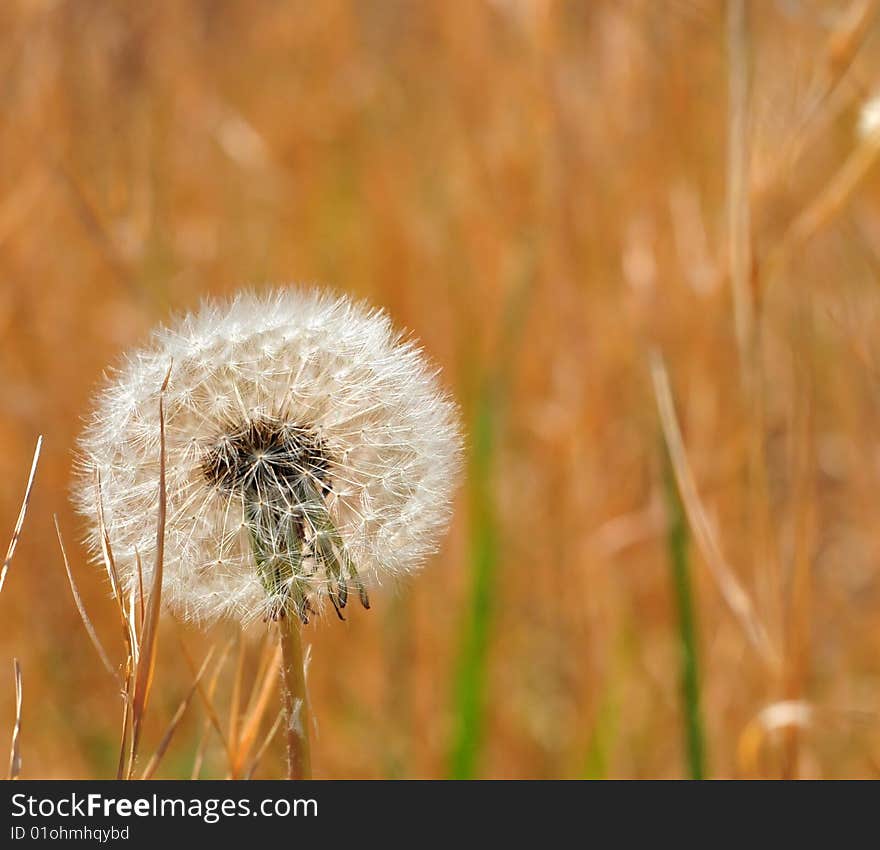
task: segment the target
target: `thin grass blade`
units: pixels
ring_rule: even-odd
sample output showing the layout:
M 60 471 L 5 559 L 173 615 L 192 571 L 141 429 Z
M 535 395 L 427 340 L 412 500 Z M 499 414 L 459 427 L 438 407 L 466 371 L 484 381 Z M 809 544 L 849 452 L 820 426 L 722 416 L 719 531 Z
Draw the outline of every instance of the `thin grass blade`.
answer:
M 245 655 L 244 641 L 241 633 L 239 633 L 238 642 L 238 651 L 230 701 L 228 728 L 228 735 L 231 757 L 230 768 L 232 778 L 236 778 L 236 769 L 240 762 L 239 753 L 239 722 L 241 711 L 240 705 Z
M 20 743 L 22 712 L 22 677 L 20 663 L 16 657 L 13 661 L 16 698 L 16 717 L 13 729 L 8 776 L 11 781 L 20 777 L 22 763 Z
M 42 434 L 37 441 L 21 507 L 0 573 L 0 591 L 1 593 L 21 534 L 32 491 L 43 440 Z
M 651 370 L 661 426 L 683 506 L 693 534 L 723 598 L 751 643 L 771 668 L 778 667 L 778 653 L 772 645 L 766 629 L 756 614 L 753 603 L 724 558 L 716 535 L 703 507 L 687 458 L 676 414 L 667 372 L 661 357 L 655 354 L 651 362 Z
M 214 673 L 206 691 L 200 681 L 198 691 L 207 715 L 207 722 L 213 727 L 221 741 L 228 758 L 231 763 L 232 753 L 229 738 L 224 730 L 213 701 L 219 679 L 233 642 L 229 640 L 224 647 L 217 662 Z M 187 649 L 180 640 L 181 651 L 191 672 L 195 675 L 196 671 L 195 665 Z
M 135 687 L 132 708 L 132 758 L 129 764 L 129 776 L 136 756 L 154 672 L 163 574 L 166 510 L 166 458 L 164 393 L 172 372 L 170 366 L 160 391 L 159 406 L 160 450 L 159 479 L 159 502 L 156 541 L 156 554 L 149 597 L 146 606 L 144 628 L 139 645 L 138 663 L 135 673 Z
M 278 675 L 281 668 L 281 645 L 276 645 L 273 650 L 270 645 L 265 653 L 269 663 L 264 666 L 263 674 L 259 679 L 255 680 L 253 692 L 248 708 L 244 716 L 244 720 L 237 747 L 238 762 L 235 768 L 240 769 L 243 762 L 247 759 L 256 738 L 266 710 L 274 694 L 278 679 Z
M 284 717 L 284 711 L 283 709 L 278 712 L 275 720 L 251 761 L 245 774 L 245 779 L 251 780 L 270 745 L 277 733 Z
M 212 647 L 203 662 L 189 691 L 178 707 L 156 750 L 150 760 L 141 777 L 144 780 L 151 779 L 170 745 L 171 741 L 191 702 L 198 689 L 202 677 L 210 662 L 213 652 Z
M 78 611 L 87 633 L 103 665 L 108 672 L 114 679 L 120 689 L 124 687 L 118 672 L 112 664 L 98 636 L 88 615 L 72 573 L 62 537 L 57 515 L 53 515 L 56 532 L 70 588 Z
M 136 636 L 132 634 L 128 617 L 125 611 L 124 600 L 121 584 L 104 518 L 102 489 L 100 473 L 96 473 L 96 491 L 99 532 L 101 539 L 102 556 L 113 594 L 117 607 L 117 612 L 122 630 L 123 638 L 128 658 L 135 659 L 137 655 L 137 641 Z
M 705 741 L 700 700 L 698 642 L 691 576 L 688 528 L 669 455 L 664 451 L 664 486 L 667 514 L 667 545 L 670 563 L 672 584 L 676 602 L 678 632 L 680 651 L 680 685 L 683 708 L 687 757 L 690 778 L 696 780 L 703 779 L 705 775 Z

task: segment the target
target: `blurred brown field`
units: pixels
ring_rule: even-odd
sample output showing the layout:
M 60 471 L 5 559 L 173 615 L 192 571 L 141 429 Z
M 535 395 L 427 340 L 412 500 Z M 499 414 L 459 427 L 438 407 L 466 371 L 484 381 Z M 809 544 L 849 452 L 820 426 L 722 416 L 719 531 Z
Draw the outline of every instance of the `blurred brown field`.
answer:
M 88 562 L 68 496 L 75 440 L 103 370 L 168 316 L 248 285 L 314 281 L 380 305 L 422 341 L 464 411 L 471 458 L 444 549 L 418 577 L 374 595 L 374 609 L 310 626 L 315 775 L 325 779 L 454 776 L 457 746 L 474 776 L 507 778 L 684 777 L 694 772 L 685 729 L 696 721 L 707 776 L 876 777 L 880 771 L 880 346 L 880 141 L 858 127 L 880 76 L 880 15 L 869 0 L 592 0 L 372 2 L 10 0 L 0 5 L 0 381 L 0 534 L 13 533 L 37 434 L 46 440 L 24 529 L 0 601 L 0 736 L 15 724 L 13 656 L 23 668 L 22 754 L 24 778 L 115 776 L 122 701 L 89 642 L 70 593 L 51 518 L 57 513 L 85 605 L 114 661 L 123 656 L 105 573 Z M 151 753 L 193 680 L 179 641 L 197 661 L 237 636 L 228 623 L 204 634 L 164 618 L 144 749 Z M 685 496 L 684 548 L 693 603 L 699 706 L 683 692 L 682 621 L 674 569 L 675 472 L 685 486 L 689 470 L 696 488 Z M 189 777 L 206 715 L 199 699 L 193 700 L 156 775 Z M 684 447 L 670 472 L 650 363 L 668 376 Z M 218 679 L 217 705 L 230 710 L 236 649 Z M 245 672 L 260 653 L 261 628 L 242 637 Z M 256 775 L 279 776 L 283 742 L 277 740 Z M 224 775 L 216 740 L 210 741 L 203 776 Z M 469 668 L 477 691 L 469 716 L 461 683 Z M 726 574 L 743 590 L 747 614 L 739 613 Z

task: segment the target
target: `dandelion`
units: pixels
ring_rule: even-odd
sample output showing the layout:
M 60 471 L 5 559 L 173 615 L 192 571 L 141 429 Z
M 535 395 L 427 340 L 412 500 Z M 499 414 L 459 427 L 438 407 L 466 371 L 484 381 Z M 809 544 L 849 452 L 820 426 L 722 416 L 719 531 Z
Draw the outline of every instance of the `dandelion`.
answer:
M 134 590 L 140 580 L 137 564 L 151 565 L 157 544 L 155 526 L 159 497 L 159 391 L 171 369 L 165 390 L 166 515 L 162 598 L 167 606 L 184 618 L 205 623 L 227 616 L 246 622 L 261 618 L 281 625 L 290 733 L 305 739 L 305 763 L 296 770 L 308 774 L 306 708 L 299 626 L 328 603 L 340 618 L 352 597 L 369 608 L 369 587 L 418 568 L 435 549 L 449 519 L 451 498 L 460 465 L 460 435 L 455 407 L 440 390 L 435 375 L 416 346 L 394 329 L 385 314 L 345 299 L 290 288 L 264 296 L 246 294 L 224 303 L 208 303 L 197 313 L 155 331 L 150 346 L 130 354 L 99 395 L 82 439 L 75 500 L 90 522 L 89 545 L 97 556 L 103 543 L 100 515 L 127 590 Z

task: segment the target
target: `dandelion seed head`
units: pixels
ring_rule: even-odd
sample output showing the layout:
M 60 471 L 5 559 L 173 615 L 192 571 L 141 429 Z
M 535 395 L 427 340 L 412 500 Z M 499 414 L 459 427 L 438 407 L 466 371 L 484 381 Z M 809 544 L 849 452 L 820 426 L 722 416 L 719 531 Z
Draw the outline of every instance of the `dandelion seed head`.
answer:
M 97 557 L 102 547 L 97 507 L 99 490 L 105 527 L 121 575 L 129 590 L 137 586 L 136 552 L 148 574 L 155 556 L 159 485 L 159 392 L 170 366 L 172 372 L 165 392 L 166 510 L 163 599 L 181 617 L 206 622 L 225 615 L 245 620 L 294 614 L 305 620 L 327 599 L 339 615 L 352 595 L 369 607 L 367 589 L 383 579 L 414 571 L 434 552 L 449 520 L 451 499 L 460 470 L 461 439 L 457 413 L 419 349 L 394 329 L 386 314 L 345 298 L 286 288 L 266 295 L 243 294 L 228 302 L 207 302 L 200 310 L 156 331 L 147 347 L 129 354 L 98 394 L 92 416 L 81 439 L 75 502 L 89 521 L 89 545 Z

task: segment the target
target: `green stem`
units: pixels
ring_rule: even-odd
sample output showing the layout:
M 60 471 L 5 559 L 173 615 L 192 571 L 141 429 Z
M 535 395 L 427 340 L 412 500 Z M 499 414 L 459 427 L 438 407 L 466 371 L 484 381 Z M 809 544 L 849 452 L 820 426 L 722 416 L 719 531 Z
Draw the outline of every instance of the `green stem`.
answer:
M 672 581 L 677 607 L 681 665 L 681 679 L 680 684 L 684 711 L 685 737 L 687 749 L 690 778 L 697 780 L 705 777 L 705 745 L 700 700 L 696 626 L 690 573 L 688 528 L 670 460 L 664 450 L 664 471 L 667 520 L 667 543 L 670 560 Z
M 500 557 L 500 544 L 492 483 L 498 439 L 502 428 L 510 378 L 527 307 L 536 277 L 536 254 L 531 239 L 523 242 L 522 262 L 508 297 L 502 329 L 502 338 L 495 365 L 485 374 L 476 389 L 473 411 L 473 448 L 470 460 L 470 591 L 469 609 L 465 617 L 454 685 L 454 722 L 449 757 L 449 777 L 456 779 L 470 779 L 476 775 L 486 727 L 485 716 L 493 610 L 493 596 Z
M 490 483 L 493 461 L 495 433 L 495 402 L 493 393 L 486 391 L 480 400 L 474 430 L 474 444 L 471 504 L 471 573 L 470 608 L 465 623 L 455 682 L 455 724 L 450 755 L 449 774 L 452 779 L 472 779 L 475 775 L 484 732 L 484 714 L 492 609 L 492 595 L 498 558 L 498 544 Z

